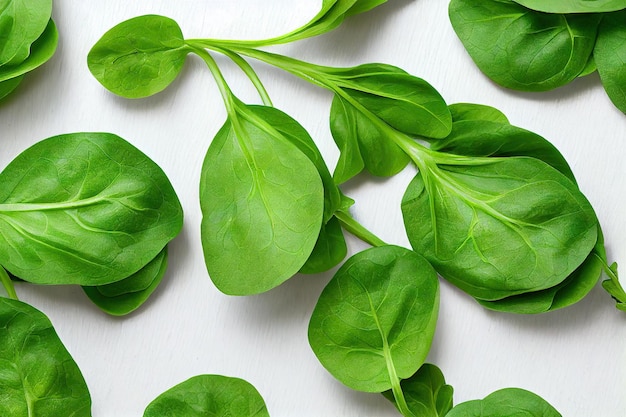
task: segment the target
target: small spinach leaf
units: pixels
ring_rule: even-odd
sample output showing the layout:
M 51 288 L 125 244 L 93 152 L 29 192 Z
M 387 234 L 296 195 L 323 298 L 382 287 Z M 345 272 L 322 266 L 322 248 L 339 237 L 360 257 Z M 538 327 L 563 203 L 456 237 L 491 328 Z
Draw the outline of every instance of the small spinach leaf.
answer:
M 503 124 L 509 124 L 508 118 L 499 110 L 489 106 L 471 103 L 456 103 L 448 106 L 451 113 L 453 122 L 466 121 L 472 120 L 475 121 L 482 121 L 495 122 Z
M 178 75 L 183 67 L 185 59 L 190 50 L 185 44 L 181 29 L 174 20 L 162 16 L 152 15 L 144 15 L 122 22 L 105 33 L 88 54 L 88 66 L 94 77 L 111 92 L 127 98 L 138 98 L 150 96 L 164 90 Z
M 269 417 L 264 400 L 255 388 L 247 382 L 241 379 L 216 375 L 201 375 L 189 379 L 171 388 L 159 396 L 149 404 L 142 416 L 146 417 Z
M 626 11 L 605 14 L 600 25 L 598 36 L 594 51 L 594 56 L 596 65 L 605 90 L 609 97 L 616 107 L 624 113 L 626 113 L 626 73 L 624 69 L 626 65 Z
M 399 380 L 413 375 L 424 361 L 432 343 L 438 310 L 439 296 L 437 275 L 428 262 L 419 255 L 406 249 L 393 246 L 382 246 L 366 250 L 355 255 L 346 261 L 323 291 L 313 312 L 309 326 L 309 342 L 314 352 L 324 367 L 341 382 L 353 389 L 370 392 L 382 392 L 398 386 Z
M 530 416 L 553 417 L 561 417 L 561 414 L 542 398 L 531 392 L 517 388 L 506 388 L 494 392 L 481 400 L 473 400 L 456 405 L 445 417 L 507 417 Z
M 317 242 L 311 254 L 299 272 L 307 274 L 321 273 L 330 269 L 339 264 L 345 257 L 347 253 L 347 247 L 341 224 L 336 217 L 332 217 L 329 221 L 322 226 Z
M 42 417 L 57 416 L 90 417 L 91 399 L 87 386 L 78 367 L 60 340 L 50 321 L 43 313 L 20 301 L 0 298 L 0 399 L 0 415 L 15 417 Z

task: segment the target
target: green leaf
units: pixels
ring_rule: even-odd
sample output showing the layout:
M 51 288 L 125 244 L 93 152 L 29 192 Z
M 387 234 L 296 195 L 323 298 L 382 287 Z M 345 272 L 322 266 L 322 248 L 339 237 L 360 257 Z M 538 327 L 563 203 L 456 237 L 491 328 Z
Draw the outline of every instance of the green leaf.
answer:
M 382 392 L 390 389 L 403 378 L 407 378 L 414 374 L 424 361 L 432 343 L 437 316 L 439 299 L 438 280 L 435 272 L 425 259 L 413 252 L 403 248 L 392 246 L 382 246 L 366 250 L 355 255 L 346 261 L 323 291 L 313 312 L 309 326 L 309 342 L 315 354 L 323 365 L 333 376 L 346 385 L 356 390 L 371 392 Z
M 107 284 L 128 277 L 150 262 L 182 228 L 182 208 L 174 190 L 162 169 L 140 151 L 118 136 L 107 133 L 75 133 L 57 136 L 41 141 L 23 152 L 0 173 L 0 231 L 4 244 L 0 246 L 0 264 L 13 274 L 27 281 L 40 284 L 74 284 L 90 286 Z
M 347 69 L 327 70 L 336 85 L 343 89 L 347 94 L 361 106 L 394 128 L 406 134 L 424 136 L 434 138 L 443 138 L 450 133 L 452 119 L 448 108 L 442 97 L 429 83 L 402 70 L 388 65 L 372 64 L 367 64 Z
M 567 162 L 557 148 L 544 138 L 530 131 L 505 123 L 477 120 L 462 120 L 454 122 L 451 134 L 443 140 L 433 141 L 430 149 L 445 153 L 477 157 L 501 157 L 526 156 L 539 159 L 556 169 L 575 183 L 574 175 Z
M 216 375 L 201 375 L 189 379 L 171 388 L 159 396 L 149 404 L 144 413 L 143 417 L 269 417 L 264 400 L 255 388 L 247 382 L 241 379 Z
M 154 291 L 160 283 L 165 274 L 167 267 L 167 245 L 154 259 L 136 273 L 120 281 L 100 286 L 92 287 L 83 287 L 84 291 L 91 301 L 106 313 L 116 316 L 120 316 L 128 314 L 134 311 L 144 303 Z
M 58 43 L 58 32 L 52 19 L 50 19 L 45 30 L 39 38 L 32 44 L 31 53 L 24 61 L 16 65 L 10 65 L 0 66 L 0 82 L 10 80 L 23 75 L 37 68 L 47 62 L 55 53 Z
M 90 417 L 91 400 L 88 389 L 80 370 L 60 340 L 48 318 L 38 310 L 20 301 L 0 298 L 0 415 L 15 417 L 48 417 L 53 416 Z
M 449 15 L 453 27 L 469 54 L 481 71 L 494 81 L 504 87 L 525 91 L 546 91 L 567 84 L 578 76 L 585 68 L 595 43 L 599 15 L 567 15 L 547 14 L 533 11 L 508 0 L 452 0 L 449 7 Z
M 298 272 L 310 256 L 319 235 L 323 219 L 324 202 L 323 185 L 315 164 L 295 145 L 281 133 L 278 123 L 282 126 L 296 122 L 276 109 L 271 120 L 259 117 L 258 108 L 238 102 L 235 118 L 231 116 L 217 134 L 207 152 L 202 169 L 200 188 L 200 199 L 203 216 L 201 230 L 205 261 L 210 276 L 217 288 L 227 294 L 243 295 L 263 292 L 277 286 Z
M 181 29 L 175 21 L 166 17 L 155 15 L 146 15 L 133 18 L 119 24 L 108 31 L 99 39 L 88 54 L 88 66 L 94 77 L 109 91 L 126 98 L 140 98 L 150 96 L 163 90 L 176 79 L 183 67 L 186 56 L 191 50 L 185 43 Z
M 351 16 L 357 14 L 363 13 L 372 9 L 378 6 L 387 2 L 387 0 L 357 0 L 355 4 L 350 8 L 346 14 L 346 16 Z
M 611 100 L 618 109 L 626 114 L 626 73 L 624 69 L 626 66 L 626 11 L 614 13 L 605 14 L 600 25 L 598 36 L 594 51 L 594 57 L 601 80 L 605 90 Z
M 626 0 L 513 0 L 517 3 L 526 7 L 540 12 L 566 14 L 569 13 L 600 13 L 620 10 L 626 8 Z
M 336 183 L 340 184 L 347 181 L 365 169 L 373 175 L 380 176 L 392 176 L 404 169 L 409 162 L 409 158 L 404 151 L 388 138 L 376 126 L 366 115 L 356 109 L 347 101 L 335 95 L 331 108 L 330 126 L 333 137 L 340 151 L 340 156 L 333 175 Z
M 31 44 L 37 40 L 44 31 L 50 19 L 52 8 L 52 0 L 1 0 L 0 5 L 0 66 L 7 65 L 16 65 L 22 62 L 29 56 L 30 52 Z
M 413 248 L 427 258 L 442 276 L 475 298 L 487 300 L 495 300 L 532 291 L 537 291 L 552 287 L 562 282 L 585 260 L 597 241 L 597 219 L 589 202 L 573 183 L 560 173 L 540 160 L 524 157 L 509 157 L 483 161 L 483 165 L 429 167 L 428 171 L 419 173 L 410 184 L 403 199 L 402 208 L 407 234 Z
M 3 81 L 0 81 L 0 100 L 7 96 L 16 89 L 23 80 L 23 76 L 19 76 L 14 78 Z
M 456 103 L 448 106 L 451 113 L 453 122 L 468 121 L 482 121 L 495 122 L 503 124 L 509 124 L 508 118 L 499 110 L 489 106 L 471 103 Z
M 434 365 L 426 363 L 420 367 L 417 373 L 407 379 L 402 381 L 401 386 L 407 402 L 409 410 L 416 416 L 423 417 L 443 417 L 449 412 L 453 405 L 453 390 L 452 386 L 446 384 L 444 377 L 440 369 Z M 387 391 L 383 393 L 386 398 L 395 403 L 395 400 L 391 391 Z
M 347 253 L 347 246 L 341 225 L 339 221 L 336 217 L 332 217 L 327 223 L 322 226 L 317 242 L 311 254 L 299 272 L 307 274 L 314 274 L 326 271 L 338 265 L 345 257 Z
M 561 414 L 542 398 L 531 392 L 517 388 L 506 388 L 494 392 L 482 400 L 474 400 L 462 403 L 454 407 L 445 417 L 518 417 L 522 416 L 537 417 L 561 417 Z

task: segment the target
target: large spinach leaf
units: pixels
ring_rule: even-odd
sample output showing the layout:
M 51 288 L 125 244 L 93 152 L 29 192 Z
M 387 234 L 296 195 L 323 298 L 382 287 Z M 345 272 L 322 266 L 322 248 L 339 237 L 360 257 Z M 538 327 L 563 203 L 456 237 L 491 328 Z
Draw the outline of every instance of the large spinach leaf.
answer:
M 9 65 L 15 65 L 21 63 L 29 56 L 30 52 L 31 44 L 37 40 L 44 31 L 50 18 L 52 10 L 52 0 L 2 0 L 0 3 L 0 31 L 1 35 L 0 48 L 0 66 Z
M 540 12 L 566 14 L 569 13 L 596 13 L 616 11 L 626 8 L 626 0 L 513 0 L 517 3 L 529 8 Z
M 517 388 L 505 388 L 507 389 L 498 390 L 481 400 L 473 400 L 456 405 L 445 417 L 513 417 L 526 416 L 549 417 L 561 417 L 561 414 L 542 398 L 531 392 Z
M 594 51 L 594 56 L 596 65 L 605 90 L 609 97 L 617 108 L 626 114 L 626 71 L 624 71 L 626 64 L 626 11 L 605 14 L 600 25 L 598 36 Z

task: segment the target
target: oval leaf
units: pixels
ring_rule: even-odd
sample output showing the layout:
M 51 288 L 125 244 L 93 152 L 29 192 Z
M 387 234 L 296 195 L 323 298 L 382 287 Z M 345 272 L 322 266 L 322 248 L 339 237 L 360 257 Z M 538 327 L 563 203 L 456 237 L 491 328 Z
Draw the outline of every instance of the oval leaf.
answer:
M 517 388 L 505 388 L 507 389 L 498 390 L 481 400 L 474 400 L 462 403 L 454 407 L 445 417 L 517 417 L 521 416 L 552 417 L 562 417 L 561 414 L 542 398 L 531 392 Z
M 595 62 L 605 90 L 611 100 L 618 109 L 626 114 L 626 71 L 624 71 L 626 59 L 626 12 L 619 12 L 604 15 L 599 30 L 598 37 L 594 51 Z
M 44 314 L 32 307 L 19 301 L 0 298 L 0 399 L 0 415 L 15 417 L 43 417 L 58 416 L 91 417 L 91 399 L 86 383 L 77 365 L 60 340 L 48 318 Z
M 384 246 L 370 249 L 354 255 L 341 267 L 323 291 L 313 312 L 309 326 L 309 342 L 314 352 L 324 367 L 337 379 L 352 389 L 370 392 L 382 392 L 390 389 L 397 379 L 407 378 L 414 374 L 424 361 L 432 343 L 438 311 L 439 291 L 437 275 L 429 263 L 418 254 L 403 248 L 392 246 Z

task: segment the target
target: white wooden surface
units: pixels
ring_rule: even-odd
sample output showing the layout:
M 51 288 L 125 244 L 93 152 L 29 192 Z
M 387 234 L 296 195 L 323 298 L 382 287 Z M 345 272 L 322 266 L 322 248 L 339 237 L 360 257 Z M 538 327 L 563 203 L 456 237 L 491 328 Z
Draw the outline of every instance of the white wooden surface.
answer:
M 320 0 L 179 0 L 175 2 L 163 0 L 55 0 L 53 15 L 62 37 L 54 59 L 30 76 L 13 98 L 0 105 L 0 167 L 33 143 L 53 135 L 78 131 L 109 131 L 124 137 L 159 163 L 172 180 L 186 212 L 183 232 L 170 246 L 170 267 L 164 282 L 143 309 L 125 318 L 110 318 L 93 307 L 78 288 L 17 285 L 18 295 L 47 314 L 85 375 L 93 398 L 94 417 L 140 416 L 148 403 L 164 390 L 196 374 L 213 373 L 245 378 L 260 390 L 273 417 L 334 416 L 338 417 L 397 416 L 396 410 L 380 395 L 353 392 L 336 382 L 319 364 L 309 348 L 306 336 L 308 319 L 320 291 L 332 275 L 298 276 L 271 292 L 253 297 L 228 297 L 215 290 L 204 268 L 199 233 L 198 181 L 204 153 L 226 115 L 210 73 L 198 59 L 190 58 L 181 77 L 167 91 L 149 99 L 130 101 L 116 97 L 104 90 L 88 72 L 85 58 L 90 48 L 107 29 L 127 18 L 150 13 L 167 15 L 178 21 L 187 37 L 258 38 L 280 34 L 301 25 L 317 12 Z M 350 66 L 372 61 L 394 64 L 431 82 L 450 103 L 465 101 L 491 105 L 503 110 L 514 124 L 535 131 L 552 141 L 566 156 L 603 224 L 610 259 L 626 262 L 625 170 L 626 150 L 626 119 L 607 99 L 595 74 L 561 89 L 539 95 L 506 91 L 494 85 L 476 69 L 449 25 L 446 0 L 393 0 L 375 11 L 349 19 L 341 28 L 322 37 L 274 48 L 279 52 L 321 64 Z M 567 417 L 618 417 L 626 415 L 626 315 L 617 311 L 608 295 L 598 286 L 586 299 L 571 308 L 539 316 L 519 316 L 486 311 L 444 281 L 442 285 L 440 320 L 429 360 L 440 366 L 455 389 L 457 402 L 483 397 L 498 388 L 517 386 L 539 393 Z M 287 111 L 310 131 L 333 169 L 338 155 L 327 126 L 331 95 L 266 65 L 256 65 L 277 107 Z M 411 174 L 410 170 L 390 180 L 358 179 L 344 190 L 358 201 L 352 213 L 387 242 L 407 245 L 398 204 Z M 236 94 L 244 100 L 258 102 L 249 83 L 225 59 L 219 59 Z M 352 253 L 366 246 L 351 239 Z

